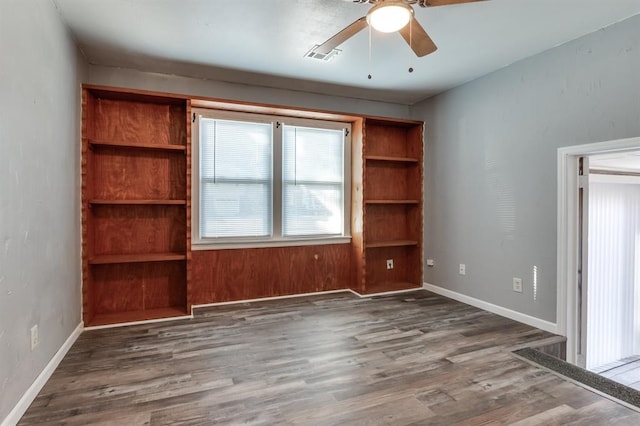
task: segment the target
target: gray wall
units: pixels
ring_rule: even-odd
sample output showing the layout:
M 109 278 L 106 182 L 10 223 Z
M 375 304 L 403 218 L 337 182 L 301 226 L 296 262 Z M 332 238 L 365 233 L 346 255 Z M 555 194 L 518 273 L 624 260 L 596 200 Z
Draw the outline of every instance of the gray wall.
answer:
M 404 105 L 266 88 L 123 69 L 86 65 L 51 0 L 0 0 L 0 202 L 0 396 L 0 422 L 5 417 L 81 321 L 80 212 L 80 83 L 88 83 L 187 94 L 250 102 L 405 118 L 410 116 L 410 108 Z M 34 352 L 30 350 L 30 327 L 39 325 L 40 343 Z
M 341 112 L 378 116 L 383 116 L 399 118 L 410 118 L 410 107 L 406 105 L 373 101 L 344 97 L 339 97 L 313 93 L 254 86 L 225 82 L 138 71 L 137 70 L 90 65 L 87 83 L 110 86 L 131 88 L 239 101 Z
M 435 258 L 436 266 L 425 270 L 425 281 L 435 285 L 548 321 L 556 322 L 556 227 L 557 185 L 556 156 L 558 147 L 640 136 L 640 15 L 622 22 L 515 64 L 416 105 L 413 110 L 414 117 L 426 121 L 425 186 L 425 258 Z M 524 294 L 512 292 L 512 277 L 524 278 Z M 458 263 L 466 263 L 466 277 L 458 274 Z M 533 289 L 534 265 L 537 269 L 537 293 Z
M 81 321 L 80 285 L 79 112 L 80 105 L 79 70 L 82 66 L 74 44 L 65 29 L 51 0 L 0 0 L 0 416 L 1 422 Z M 30 327 L 38 323 L 40 343 L 34 351 L 30 351 Z
M 89 65 L 85 78 L 84 64 L 50 0 L 0 0 L 0 222 L 0 420 L 5 417 L 80 321 L 79 113 L 79 82 L 207 96 L 219 98 L 394 117 L 408 117 L 410 112 L 427 122 L 425 242 L 425 257 L 436 259 L 436 266 L 425 271 L 425 281 L 550 321 L 555 321 L 556 215 L 556 147 L 640 135 L 640 16 L 511 66 L 411 108 L 403 105 L 257 87 Z M 29 348 L 29 328 L 36 323 L 40 328 L 40 344 L 33 353 Z M 520 276 L 526 281 L 523 295 L 511 292 L 511 276 Z M 532 267 L 537 266 L 538 288 L 535 300 L 532 289 Z M 457 275 L 457 264 L 467 263 L 467 276 Z

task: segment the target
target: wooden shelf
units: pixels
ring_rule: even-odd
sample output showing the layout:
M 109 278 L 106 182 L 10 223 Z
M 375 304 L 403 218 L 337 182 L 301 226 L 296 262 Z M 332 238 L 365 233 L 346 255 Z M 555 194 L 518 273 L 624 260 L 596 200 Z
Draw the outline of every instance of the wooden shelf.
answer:
M 112 255 L 103 255 L 95 256 L 89 259 L 89 264 L 95 265 L 116 264 L 131 263 L 154 262 L 176 261 L 185 260 L 186 258 L 186 254 L 174 253 L 147 253 L 143 254 L 134 254 Z
M 386 241 L 374 241 L 365 243 L 365 248 L 374 248 L 395 247 L 410 246 L 414 246 L 418 245 L 418 241 L 410 240 L 388 240 Z
M 88 202 L 92 205 L 186 205 L 186 200 L 153 200 L 149 199 L 145 200 L 126 200 L 104 199 L 95 199 Z
M 143 144 L 126 142 L 118 141 L 104 141 L 90 140 L 89 144 L 93 147 L 122 148 L 127 149 L 152 150 L 168 151 L 181 152 L 186 152 L 186 148 L 184 145 L 170 144 Z
M 399 200 L 383 200 L 377 199 L 375 200 L 365 200 L 366 205 L 367 204 L 389 205 L 413 204 L 417 205 L 421 201 L 413 199 Z
M 135 311 L 121 312 L 105 314 L 98 314 L 93 317 L 88 326 L 96 326 L 151 320 L 156 319 L 180 317 L 188 317 L 188 315 L 184 308 L 178 307 L 170 307 L 166 308 L 161 308 Z
M 374 155 L 366 155 L 365 158 L 366 160 L 377 161 L 397 162 L 404 163 L 419 163 L 419 158 L 403 157 L 386 156 Z

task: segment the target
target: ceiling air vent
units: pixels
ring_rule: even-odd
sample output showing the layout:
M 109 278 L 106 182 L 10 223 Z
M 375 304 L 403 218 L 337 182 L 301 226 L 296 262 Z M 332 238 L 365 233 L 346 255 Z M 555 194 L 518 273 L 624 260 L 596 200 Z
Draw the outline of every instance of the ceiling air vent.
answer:
M 317 53 L 316 50 L 319 46 L 320 45 L 315 45 L 314 47 L 307 52 L 303 57 L 321 60 L 326 62 L 330 61 L 337 55 L 342 51 L 340 50 L 335 48 L 328 53 L 326 54 L 321 53 Z

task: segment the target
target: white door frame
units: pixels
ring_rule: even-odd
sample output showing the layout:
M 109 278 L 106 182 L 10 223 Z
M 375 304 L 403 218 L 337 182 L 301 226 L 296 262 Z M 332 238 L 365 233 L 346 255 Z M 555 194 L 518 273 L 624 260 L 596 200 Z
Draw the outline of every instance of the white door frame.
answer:
M 577 206 L 578 194 L 578 164 L 577 159 L 582 156 L 634 150 L 640 150 L 640 137 L 631 138 L 558 148 L 558 165 L 557 241 L 557 311 L 556 320 L 558 333 L 567 337 L 567 361 L 575 364 L 577 360 L 577 312 L 577 285 L 578 237 L 578 210 Z

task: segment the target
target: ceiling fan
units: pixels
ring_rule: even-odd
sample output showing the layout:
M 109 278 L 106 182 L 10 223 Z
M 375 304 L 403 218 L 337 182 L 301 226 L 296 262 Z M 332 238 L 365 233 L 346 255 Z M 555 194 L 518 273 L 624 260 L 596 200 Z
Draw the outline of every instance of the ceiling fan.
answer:
M 412 5 L 416 4 L 422 7 L 429 7 L 474 2 L 484 0 L 346 0 L 358 3 L 368 3 L 373 5 L 366 15 L 360 18 L 314 49 L 315 54 L 327 55 L 338 46 L 365 28 L 369 25 L 380 32 L 399 32 L 418 57 L 422 57 L 437 50 L 436 45 L 416 19 Z

